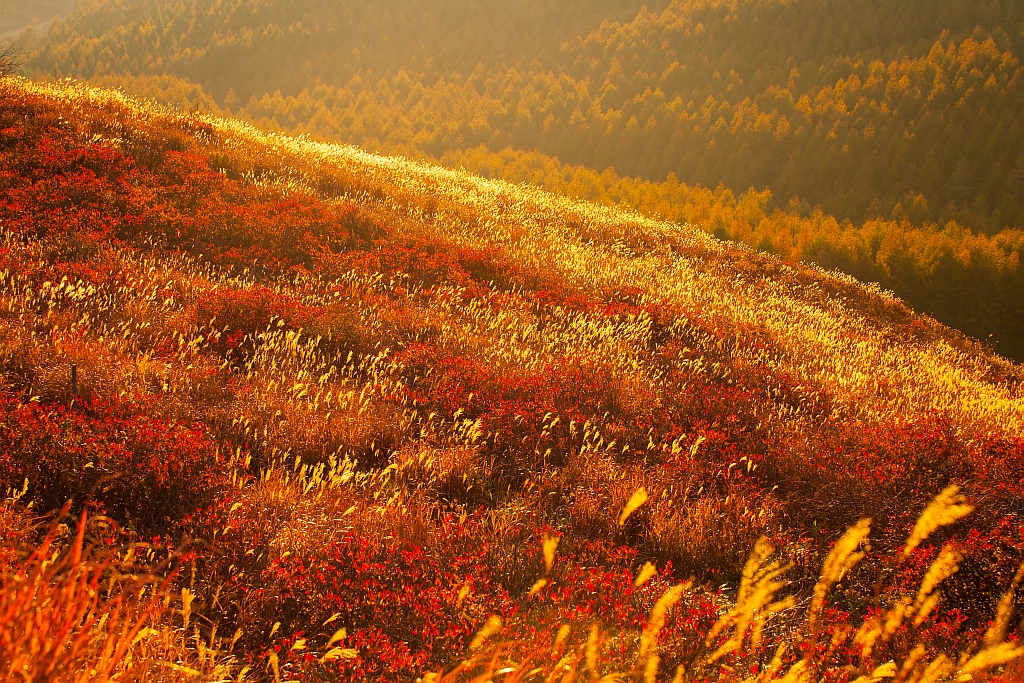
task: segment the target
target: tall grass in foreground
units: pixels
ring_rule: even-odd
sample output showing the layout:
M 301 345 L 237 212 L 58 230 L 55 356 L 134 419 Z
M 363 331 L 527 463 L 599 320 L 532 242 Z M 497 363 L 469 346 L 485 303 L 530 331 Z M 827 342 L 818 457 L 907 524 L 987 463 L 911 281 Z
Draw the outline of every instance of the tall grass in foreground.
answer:
M 194 680 L 205 672 L 204 680 L 227 679 L 231 671 L 224 656 L 204 648 L 198 637 L 189 640 L 188 592 L 182 593 L 183 628 L 171 628 L 170 587 L 176 576 L 172 571 L 163 579 L 133 571 L 133 554 L 147 555 L 144 546 L 134 546 L 119 554 L 107 548 L 111 531 L 103 518 L 90 520 L 84 511 L 73 534 L 64 523 L 53 524 L 39 543 L 24 557 L 4 563 L 13 548 L 1 548 L 0 574 L 0 681 L 35 683 L 57 682 Z M 6 543 L 17 536 L 26 511 L 17 509 L 17 495 L 5 501 L 0 509 L 0 530 Z M 85 542 L 89 534 L 101 536 L 92 543 Z M 66 505 L 58 519 L 65 519 L 69 510 Z
M 941 601 L 940 584 L 958 571 L 959 553 L 946 545 L 928 569 L 917 592 L 871 608 L 858 626 L 824 627 L 822 618 L 828 598 L 863 557 L 872 524 L 866 519 L 851 527 L 831 549 L 811 597 L 798 604 L 795 596 L 785 594 L 787 569 L 766 539 L 759 541 L 744 568 L 736 597 L 708 634 L 703 655 L 688 668 L 681 665 L 666 679 L 660 665 L 666 653 L 658 638 L 668 615 L 692 584 L 688 581 L 670 587 L 656 603 L 642 632 L 633 636 L 633 668 L 621 671 L 608 670 L 601 654 L 609 636 L 595 623 L 585 635 L 574 638 L 568 623 L 559 630 L 550 648 L 557 661 L 545 664 L 551 653 L 535 651 L 518 658 L 509 656 L 518 644 L 502 637 L 502 620 L 494 615 L 472 640 L 466 658 L 446 671 L 426 672 L 422 683 L 554 681 L 674 681 L 713 680 L 752 683 L 818 681 L 936 683 L 944 681 L 1019 680 L 1024 673 L 1024 646 L 1008 637 L 1014 615 L 1014 594 L 1024 577 L 1023 565 L 1008 588 L 982 640 L 953 658 L 912 640 L 901 643 L 902 658 L 889 659 L 891 640 L 912 637 Z M 88 518 L 83 512 L 73 542 L 63 542 L 68 527 L 55 524 L 24 560 L 6 568 L 0 580 L 0 670 L 3 681 L 284 680 L 282 661 L 298 650 L 306 661 L 325 662 L 353 656 L 353 651 L 333 646 L 346 637 L 342 628 L 327 642 L 322 653 L 307 651 L 306 640 L 297 641 L 288 652 L 269 651 L 261 667 L 241 666 L 228 652 L 241 635 L 201 638 L 197 627 L 189 631 L 193 597 L 187 588 L 171 603 L 170 578 L 160 581 L 124 572 L 137 547 L 120 554 L 85 544 Z M 952 485 L 924 509 L 902 551 L 903 559 L 940 528 L 957 522 L 974 510 Z M 549 539 L 542 545 L 547 572 L 556 560 L 557 542 Z M 18 512 L 16 497 L 5 502 L 2 519 L 6 526 Z M 855 654 L 849 663 L 839 667 L 830 661 L 840 649 Z M 624 520 L 647 499 L 634 495 L 619 519 Z M 331 486 L 318 471 L 302 488 Z M 636 584 L 650 580 L 657 572 L 641 570 Z M 532 593 L 547 585 L 541 578 Z
M 743 682 L 842 680 L 864 683 L 892 680 L 899 683 L 926 683 L 979 680 L 1001 669 L 1005 680 L 1017 680 L 1023 673 L 1024 646 L 1006 639 L 1014 612 L 1014 594 L 1024 576 L 1023 565 L 1002 600 L 982 642 L 965 651 L 955 660 L 944 654 L 933 655 L 923 643 L 910 643 L 909 653 L 898 662 L 879 655 L 905 626 L 920 626 L 940 602 L 939 585 L 958 570 L 959 555 L 950 545 L 943 548 L 928 570 L 916 595 L 908 595 L 870 611 L 857 629 L 823 630 L 821 620 L 828 595 L 863 557 L 870 530 L 870 520 L 864 519 L 849 529 L 830 551 L 809 603 L 800 604 L 803 620 L 789 618 L 788 630 L 773 651 L 764 647 L 765 637 L 780 614 L 798 607 L 795 597 L 781 594 L 786 585 L 784 575 L 790 567 L 775 558 L 775 547 L 760 539 L 744 568 L 736 600 L 719 619 L 705 640 L 710 652 L 693 666 L 703 680 L 718 667 L 718 680 Z M 603 636 L 596 626 L 577 648 L 564 647 L 567 629 L 560 631 L 553 646 L 562 656 L 553 668 L 535 667 L 532 656 L 518 662 L 502 659 L 501 622 L 493 618 L 473 642 L 471 655 L 451 671 L 429 674 L 422 680 L 437 683 L 465 680 L 482 683 L 504 676 L 504 681 L 660 680 L 658 638 L 667 614 L 690 587 L 690 581 L 671 587 L 657 602 L 638 641 L 634 666 L 630 671 L 610 672 L 603 669 L 597 653 Z M 903 550 L 903 559 L 940 527 L 957 522 L 972 511 L 954 485 L 943 491 L 921 514 Z M 857 654 L 855 661 L 843 667 L 828 666 L 828 659 L 844 646 Z M 683 666 L 678 666 L 671 681 L 695 680 Z M 623 514 L 624 518 L 637 506 L 632 499 Z M 487 648 L 482 644 L 491 636 L 496 641 Z

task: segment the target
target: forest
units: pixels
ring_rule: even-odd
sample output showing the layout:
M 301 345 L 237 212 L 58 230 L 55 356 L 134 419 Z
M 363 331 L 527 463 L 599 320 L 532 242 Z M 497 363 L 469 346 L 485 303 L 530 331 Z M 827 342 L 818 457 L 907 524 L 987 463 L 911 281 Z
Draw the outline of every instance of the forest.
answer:
M 1024 97 L 1018 90 L 1024 18 L 1017 2 L 850 2 L 681 2 L 641 7 L 588 0 L 566 3 L 397 2 L 349 3 L 125 0 L 89 0 L 43 35 L 25 35 L 23 73 L 58 78 L 73 76 L 167 102 L 230 114 L 264 127 L 357 144 L 371 150 L 438 159 L 459 158 L 482 146 L 502 160 L 509 152 L 545 155 L 554 164 L 611 172 L 644 185 L 665 183 L 663 197 L 680 196 L 679 183 L 696 194 L 658 215 L 695 217 L 685 207 L 705 194 L 770 197 L 757 211 L 767 217 L 754 226 L 717 221 L 699 223 L 710 233 L 793 259 L 807 259 L 884 285 L 921 310 L 986 341 L 1010 357 L 1024 358 L 1019 230 L 1024 227 Z
M 852 4 L 831 2 L 676 2 L 654 14 L 648 8 L 630 18 L 628 3 L 613 13 L 599 2 L 515 4 L 514 8 L 476 3 L 395 3 L 233 2 L 122 2 L 116 11 L 94 0 L 29 50 L 26 72 L 79 77 L 172 75 L 198 84 L 218 105 L 254 120 L 273 120 L 287 129 L 395 149 L 406 146 L 434 155 L 483 144 L 539 151 L 573 164 L 659 181 L 670 172 L 692 185 L 769 189 L 786 202 L 792 196 L 843 221 L 890 215 L 898 203 L 913 223 L 957 221 L 984 233 L 1017 225 L 1024 191 L 1024 135 L 1017 84 L 1024 17 L 1015 3 L 924 2 Z

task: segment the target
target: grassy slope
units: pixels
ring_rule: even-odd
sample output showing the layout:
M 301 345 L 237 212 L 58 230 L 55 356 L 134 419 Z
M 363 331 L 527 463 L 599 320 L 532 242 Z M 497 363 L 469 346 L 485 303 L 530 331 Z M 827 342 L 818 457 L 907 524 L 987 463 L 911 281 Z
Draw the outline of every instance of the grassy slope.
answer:
M 236 122 L 146 108 L 115 92 L 7 81 L 3 86 L 2 302 L 4 487 L 28 482 L 27 498 L 42 512 L 85 497 L 122 526 L 113 542 L 146 541 L 159 558 L 189 536 L 193 543 L 176 561 L 207 640 L 239 631 L 233 657 L 267 673 L 272 656 L 292 675 L 409 679 L 425 669 L 450 666 L 491 613 L 506 620 L 505 658 L 555 667 L 560 653 L 583 653 L 593 621 L 610 637 L 599 649 L 603 668 L 628 671 L 646 615 L 669 584 L 694 573 L 698 581 L 660 635 L 663 674 L 684 663 L 696 675 L 730 680 L 702 639 L 731 600 L 740 565 L 763 535 L 793 564 L 794 593 L 806 597 L 831 542 L 860 517 L 873 517 L 872 553 L 826 612 L 835 647 L 814 660 L 821 671 L 904 660 L 919 642 L 930 659 L 974 643 L 1022 556 L 1022 370 L 880 291 L 813 268 L 793 267 L 672 224 L 419 163 L 260 132 Z M 913 591 L 941 544 L 926 544 L 902 561 L 896 555 L 913 519 L 937 491 L 959 484 L 977 507 L 973 517 L 939 536 L 963 556 L 942 610 L 879 641 L 876 654 L 864 657 L 849 637 L 870 604 L 883 608 Z M 732 667 L 764 666 L 804 614 L 792 609 L 770 627 L 768 639 L 728 655 Z M 548 585 L 529 593 L 544 570 L 540 540 L 548 534 L 562 538 Z M 67 376 L 74 362 L 89 406 L 68 410 Z M 337 626 L 347 627 L 338 661 L 316 662 Z M 618 513 L 641 486 L 651 497 L 623 526 Z M 631 586 L 638 567 L 649 560 L 661 573 L 641 588 Z M 575 625 L 571 639 L 547 653 L 562 621 Z
M 550 171 L 546 188 L 614 204 L 623 199 L 649 215 L 693 223 L 714 234 L 795 261 L 810 261 L 889 288 L 914 307 L 1020 360 L 1024 359 L 1024 274 L 1020 268 L 1024 193 L 1019 53 L 1022 42 L 1019 9 L 1014 2 L 865 3 L 854 8 L 831 0 L 793 2 L 674 2 L 646 6 L 595 0 L 566 3 L 395 2 L 169 2 L 158 0 L 116 3 L 94 0 L 27 47 L 26 74 L 74 77 L 185 107 L 224 108 L 265 128 L 352 142 L 384 153 L 430 154 L 479 173 L 483 144 L 495 152 L 483 164 L 500 177 L 522 179 L 520 161 L 529 156 L 551 169 L 566 161 L 589 166 Z M 607 166 L 629 176 L 620 182 L 591 182 Z M 650 181 L 671 172 L 689 184 Z
M 719 236 L 795 261 L 806 260 L 884 285 L 915 307 L 1019 360 L 1024 358 L 1024 273 L 1019 264 L 1024 243 L 1019 223 L 1024 157 L 1020 157 L 1018 23 L 1013 5 L 862 6 L 834 39 L 816 28 L 835 24 L 828 2 L 744 4 L 730 20 L 726 3 L 679 3 L 662 15 L 645 14 L 622 26 L 614 23 L 553 55 L 565 37 L 594 29 L 607 8 L 598 0 L 549 7 L 543 3 L 472 14 L 453 4 L 439 13 L 434 2 L 394 12 L 393 0 L 353 8 L 332 3 L 311 11 L 309 3 L 221 3 L 215 8 L 147 0 L 111 8 L 108 3 L 86 3 L 76 17 L 30 48 L 26 74 L 73 75 L 99 85 L 216 112 L 231 84 L 239 97 L 229 105 L 235 115 L 267 128 L 349 141 L 386 153 L 436 154 L 447 165 L 514 179 L 539 179 L 546 188 L 605 203 L 626 202 L 643 213 L 698 225 Z M 607 166 L 649 177 L 664 177 L 671 168 L 682 179 L 707 186 L 613 177 L 523 151 L 533 148 L 601 170 Z M 519 31 L 539 10 L 564 12 L 566 21 L 546 13 L 541 22 L 555 34 Z M 431 69 L 411 58 L 412 48 L 435 56 Z M 381 47 L 380 36 L 403 36 L 400 50 Z M 525 55 L 534 55 L 547 67 L 525 66 Z M 493 149 L 514 145 L 483 160 L 484 143 Z M 612 61 L 632 77 L 611 76 Z M 516 63 L 516 70 L 497 69 L 505 57 Z M 707 32 L 696 35 L 689 28 L 707 23 Z M 602 96 L 613 80 L 621 92 Z

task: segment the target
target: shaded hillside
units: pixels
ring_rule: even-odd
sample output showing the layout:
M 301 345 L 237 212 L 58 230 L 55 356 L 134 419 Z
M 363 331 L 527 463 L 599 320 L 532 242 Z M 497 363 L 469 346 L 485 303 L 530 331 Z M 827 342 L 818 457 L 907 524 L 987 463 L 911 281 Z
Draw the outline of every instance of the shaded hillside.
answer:
M 395 157 L 260 132 L 239 122 L 142 106 L 118 92 L 4 79 L 0 98 L 0 487 L 22 492 L 3 504 L 0 558 L 4 614 L 38 614 L 28 590 L 62 590 L 88 559 L 107 557 L 95 583 L 143 614 L 132 674 L 148 679 L 190 669 L 220 681 L 244 667 L 258 680 L 411 680 L 428 671 L 555 677 L 625 672 L 627 679 L 672 678 L 681 666 L 694 679 L 770 681 L 811 668 L 829 681 L 905 667 L 909 676 L 1018 675 L 998 669 L 1022 655 L 1008 617 L 988 626 L 1024 555 L 1024 372 L 875 287 L 717 241 L 695 229 Z M 88 527 L 89 553 L 58 528 L 50 571 L 27 516 L 60 510 L 71 499 L 72 514 L 105 515 Z M 167 580 L 149 603 L 133 581 L 146 572 Z M 0 647 L 28 641 L 13 618 L 0 624 Z M 99 637 L 125 617 L 93 621 Z
M 449 0 L 442 2 L 383 0 L 360 2 L 317 0 L 248 0 L 172 2 L 149 0 L 112 3 L 105 0 L 84 0 L 68 20 L 57 25 L 32 53 L 29 68 L 60 76 L 94 77 L 113 74 L 142 76 L 169 75 L 193 80 L 220 103 L 231 93 L 242 102 L 277 90 L 290 97 L 319 81 L 342 86 L 357 74 L 381 76 L 409 68 L 428 81 L 450 78 L 451 73 L 468 73 L 482 63 L 489 67 L 505 64 L 527 64 L 536 59 L 553 58 L 563 41 L 598 28 L 605 19 L 629 20 L 641 7 L 640 1 L 582 0 L 554 3 L 534 1 L 510 3 L 491 0 Z

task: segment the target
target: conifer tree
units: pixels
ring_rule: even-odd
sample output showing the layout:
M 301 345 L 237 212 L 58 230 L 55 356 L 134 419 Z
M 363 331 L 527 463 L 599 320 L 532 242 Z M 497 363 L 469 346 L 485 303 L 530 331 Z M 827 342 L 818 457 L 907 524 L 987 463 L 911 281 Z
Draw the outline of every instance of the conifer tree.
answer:
M 971 204 L 975 196 L 975 183 L 974 172 L 968 159 L 961 158 L 954 169 L 946 184 L 946 190 L 949 201 L 959 208 L 966 208 Z

